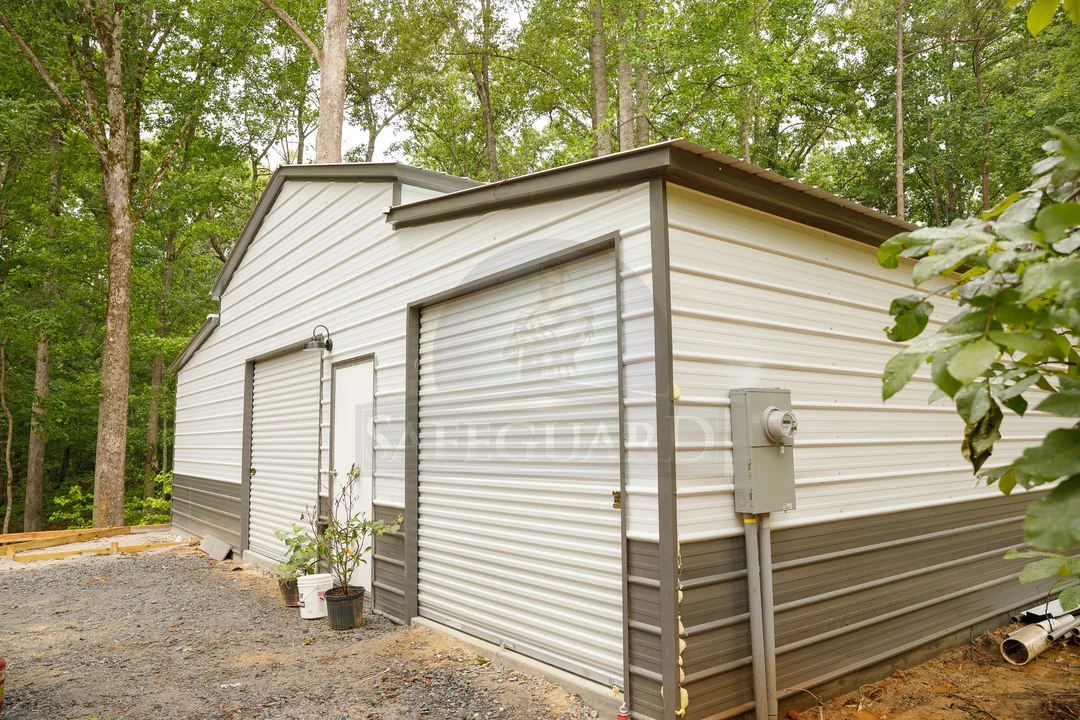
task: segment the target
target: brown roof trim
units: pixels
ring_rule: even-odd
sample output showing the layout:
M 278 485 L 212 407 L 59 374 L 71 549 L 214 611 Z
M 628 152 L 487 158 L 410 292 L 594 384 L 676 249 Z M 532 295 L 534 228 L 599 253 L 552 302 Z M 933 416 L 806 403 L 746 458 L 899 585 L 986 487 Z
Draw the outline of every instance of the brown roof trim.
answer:
M 380 181 L 409 184 L 431 189 L 452 192 L 483 185 L 475 181 L 410 166 L 395 162 L 380 163 L 358 163 L 291 165 L 283 165 L 275 171 L 252 212 L 224 265 L 221 269 L 211 292 L 212 298 L 219 300 L 227 287 L 232 276 L 239 266 L 248 247 L 258 232 L 265 217 L 273 206 L 285 183 L 289 181 L 343 181 L 347 182 Z M 394 199 L 401 197 L 395 185 Z
M 217 314 L 209 314 L 200 327 L 178 356 L 171 364 L 169 368 L 171 372 L 175 373 L 182 369 L 190 360 L 196 351 L 203 345 L 220 323 L 220 316 Z
M 670 143 L 663 143 L 643 148 L 579 162 L 433 198 L 396 206 L 389 211 L 387 220 L 397 228 L 426 224 L 455 217 L 478 214 L 553 198 L 589 192 L 607 187 L 632 184 L 661 174 L 670 162 Z
M 876 246 L 897 233 L 916 228 L 912 224 L 731 157 L 680 139 L 577 163 L 412 203 L 392 207 L 387 218 L 396 228 L 417 225 L 621 185 L 631 184 L 659 175 L 667 181 Z
M 664 174 L 665 179 L 676 184 L 813 227 L 875 246 L 900 232 L 914 230 L 916 226 L 841 197 L 830 194 L 729 156 L 711 151 L 698 152 L 699 145 L 686 150 L 683 141 L 676 141 L 672 153 L 672 162 Z

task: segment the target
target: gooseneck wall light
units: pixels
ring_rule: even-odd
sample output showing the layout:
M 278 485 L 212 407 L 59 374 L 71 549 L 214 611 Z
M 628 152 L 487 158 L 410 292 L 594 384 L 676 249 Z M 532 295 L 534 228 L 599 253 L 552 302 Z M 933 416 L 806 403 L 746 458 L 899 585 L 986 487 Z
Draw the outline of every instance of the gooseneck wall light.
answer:
M 313 329 L 311 339 L 304 344 L 303 350 L 324 350 L 328 352 L 332 352 L 333 344 L 329 329 L 324 325 L 318 325 Z M 325 331 L 325 336 L 318 332 L 320 328 Z

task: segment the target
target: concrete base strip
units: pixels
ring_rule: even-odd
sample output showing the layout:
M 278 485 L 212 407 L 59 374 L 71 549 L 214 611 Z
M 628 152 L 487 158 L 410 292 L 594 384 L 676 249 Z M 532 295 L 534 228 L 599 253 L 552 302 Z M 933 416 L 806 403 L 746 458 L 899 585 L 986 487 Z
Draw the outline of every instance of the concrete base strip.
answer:
M 241 562 L 250 563 L 270 572 L 276 572 L 276 562 L 251 550 L 245 550 L 242 555 Z
M 503 648 L 426 618 L 414 617 L 411 622 L 415 626 L 428 628 L 450 636 L 475 650 L 491 661 L 496 666 L 542 677 L 568 692 L 578 694 L 587 705 L 598 712 L 601 718 L 615 718 L 623 701 L 623 695 L 613 696 L 610 688 L 538 661 L 509 649 Z

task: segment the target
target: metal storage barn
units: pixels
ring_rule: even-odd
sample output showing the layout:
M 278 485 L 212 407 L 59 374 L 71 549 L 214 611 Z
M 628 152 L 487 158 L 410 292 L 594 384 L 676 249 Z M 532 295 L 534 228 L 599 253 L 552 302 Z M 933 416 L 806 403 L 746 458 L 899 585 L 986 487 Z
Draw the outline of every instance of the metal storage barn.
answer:
M 910 288 L 909 269 L 880 269 L 874 247 L 909 224 L 685 141 L 678 140 L 487 185 L 393 163 L 281 167 L 275 174 L 212 291 L 220 305 L 178 359 L 173 517 L 177 529 L 224 538 L 248 558 L 274 560 L 283 548 L 273 536 L 329 492 L 330 472 L 360 466 L 365 504 L 376 517 L 406 517 L 401 534 L 378 541 L 369 583 L 375 610 L 403 623 L 418 619 L 502 646 L 604 693 L 621 687 L 635 719 L 722 718 L 755 711 L 755 684 L 775 645 L 775 684 L 781 705 L 804 688 L 831 695 L 958 644 L 1046 591 L 1016 582 L 1018 567 L 1000 558 L 1020 541 L 1026 496 L 979 486 L 959 454 L 962 425 L 949 406 L 928 406 L 929 371 L 887 404 L 880 403 L 881 370 L 897 348 L 882 336 L 891 299 Z M 745 543 L 745 453 L 769 453 L 781 475 L 794 459 L 793 502 L 783 496 L 771 517 L 772 573 L 757 574 Z M 800 433 L 769 447 L 750 447 L 759 399 L 786 408 L 786 394 L 732 393 L 757 386 L 788 390 Z M 1023 422 L 1007 417 L 998 454 L 1015 454 L 1047 430 L 1052 419 L 1032 412 Z M 770 580 L 775 633 L 752 634 L 749 583 Z M 768 504 L 760 472 L 755 503 Z M 944 300 L 935 323 L 952 312 Z

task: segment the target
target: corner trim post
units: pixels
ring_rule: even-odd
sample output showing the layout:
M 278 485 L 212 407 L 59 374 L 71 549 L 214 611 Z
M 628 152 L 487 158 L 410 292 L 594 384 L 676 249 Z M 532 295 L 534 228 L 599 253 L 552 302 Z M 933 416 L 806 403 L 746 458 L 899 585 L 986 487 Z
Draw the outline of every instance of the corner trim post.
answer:
M 403 621 L 407 624 L 418 615 L 418 528 L 419 510 L 418 506 L 419 414 L 419 359 L 420 305 L 414 305 L 407 308 L 405 365 L 406 377 L 405 423 L 405 601 Z
M 661 177 L 650 181 L 650 216 L 654 325 L 654 338 L 659 532 L 660 608 L 662 687 L 665 718 L 674 718 L 680 707 L 678 592 L 678 557 L 674 409 L 673 386 L 673 357 L 670 289 L 670 256 L 668 236 L 667 194 L 666 183 Z
M 253 406 L 254 360 L 247 360 L 245 364 L 244 381 L 241 476 L 240 538 L 241 553 L 249 549 L 248 542 L 250 503 L 250 478 L 252 439 L 252 416 Z

